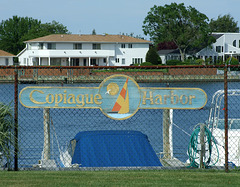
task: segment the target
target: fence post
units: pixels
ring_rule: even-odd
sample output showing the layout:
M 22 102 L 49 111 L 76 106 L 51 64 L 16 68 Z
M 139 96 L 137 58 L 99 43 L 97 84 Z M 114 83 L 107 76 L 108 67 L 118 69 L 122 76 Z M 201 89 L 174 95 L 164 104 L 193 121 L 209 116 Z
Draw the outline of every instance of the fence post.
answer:
M 18 171 L 18 69 L 19 68 L 15 67 L 14 76 L 14 170 L 17 171 Z
M 229 66 L 225 65 L 224 70 L 224 106 L 225 110 L 224 110 L 225 126 L 225 172 L 228 172 L 228 88 L 227 71 L 228 67 Z
M 205 152 L 205 124 L 200 124 L 200 143 L 201 147 L 200 156 L 200 168 L 205 168 L 204 162 Z
M 48 108 L 44 108 L 43 110 L 44 126 L 44 142 L 43 155 L 43 159 L 45 160 L 49 160 L 50 158 L 50 109 Z
M 167 159 L 171 159 L 171 150 L 170 133 L 170 110 L 168 109 L 164 109 L 163 112 L 163 148 L 164 158 Z

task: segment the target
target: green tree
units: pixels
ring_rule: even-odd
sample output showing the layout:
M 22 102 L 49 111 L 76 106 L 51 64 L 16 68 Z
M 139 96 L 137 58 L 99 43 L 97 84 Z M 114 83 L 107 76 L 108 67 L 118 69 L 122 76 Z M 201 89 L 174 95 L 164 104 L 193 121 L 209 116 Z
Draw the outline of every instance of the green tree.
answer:
M 155 47 L 151 46 L 153 47 L 150 47 L 146 55 L 146 62 L 150 62 L 151 64 L 156 65 L 160 64 L 161 62 L 160 58 Z
M 238 22 L 234 20 L 234 18 L 229 14 L 222 16 L 220 14 L 216 20 L 212 19 L 211 20 L 209 24 L 212 32 L 229 32 L 238 33 L 239 31 Z
M 211 36 L 209 24 L 207 23 L 208 19 L 207 16 L 201 13 L 191 6 L 187 7 L 184 6 L 184 3 L 177 4 L 172 2 L 170 5 L 160 6 L 155 6 L 151 8 L 143 23 L 143 30 L 145 35 L 149 35 L 150 37 L 156 44 L 162 42 L 174 42 L 177 46 L 180 51 L 181 55 L 181 60 L 184 61 L 186 50 L 192 48 L 199 47 L 200 44 L 204 47 L 211 44 L 214 40 L 212 36 Z
M 92 35 L 96 35 L 96 30 L 94 29 L 93 28 Z
M 51 23 L 46 23 L 42 24 L 39 20 L 27 17 L 23 17 L 13 16 L 14 17 L 7 19 L 9 20 L 3 20 L 0 24 L 0 49 L 7 51 L 16 55 L 17 54 L 22 50 L 23 50 L 25 46 L 24 41 L 27 40 L 32 39 L 50 34 L 61 33 L 63 34 L 68 32 L 67 28 L 61 24 L 55 21 Z

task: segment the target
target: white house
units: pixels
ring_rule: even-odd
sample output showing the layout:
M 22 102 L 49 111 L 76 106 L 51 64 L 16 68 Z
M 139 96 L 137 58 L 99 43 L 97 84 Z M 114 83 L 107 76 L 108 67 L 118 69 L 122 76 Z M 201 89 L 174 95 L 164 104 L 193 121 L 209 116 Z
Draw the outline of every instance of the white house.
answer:
M 216 39 L 216 42 L 211 45 L 211 47 L 207 47 L 201 50 L 197 53 L 196 52 L 196 56 L 201 58 L 205 60 L 207 58 L 211 58 L 215 63 L 218 59 L 219 60 L 225 61 L 228 57 L 232 56 L 236 58 L 240 61 L 240 33 L 213 33 L 213 35 Z
M 51 65 L 74 66 L 90 66 L 94 65 L 105 66 L 129 66 L 130 64 L 141 63 L 145 61 L 145 57 L 151 43 L 151 41 L 135 38 L 123 35 L 84 35 L 62 34 L 54 34 L 30 40 L 25 42 L 26 43 L 26 47 L 23 51 L 18 54 L 19 61 L 19 65 Z
M 4 66 L 13 65 L 13 58 L 16 56 L 14 55 L 2 50 L 0 50 L 0 65 L 6 65 Z

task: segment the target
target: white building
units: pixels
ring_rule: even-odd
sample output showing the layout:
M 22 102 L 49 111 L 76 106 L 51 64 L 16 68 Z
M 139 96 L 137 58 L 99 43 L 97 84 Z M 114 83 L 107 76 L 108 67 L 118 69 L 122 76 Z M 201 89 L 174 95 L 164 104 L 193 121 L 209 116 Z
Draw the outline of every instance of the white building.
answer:
M 32 40 L 26 41 L 26 47 L 23 51 L 18 54 L 19 61 L 19 65 L 46 65 L 79 66 L 90 66 L 94 65 L 105 66 L 129 66 L 130 64 L 141 63 L 145 61 L 145 57 L 151 43 L 151 41 L 135 38 L 123 35 L 86 35 L 54 34 L 43 37 L 37 38 Z
M 201 50 L 197 53 L 196 52 L 196 56 L 201 58 L 205 60 L 208 58 L 211 58 L 215 63 L 218 59 L 219 60 L 225 61 L 228 57 L 232 56 L 239 60 L 240 62 L 240 33 L 213 33 L 213 35 L 216 39 L 216 42 L 211 45 L 211 47 L 207 47 Z
M 14 55 L 2 50 L 0 50 L 0 65 L 8 66 L 9 65 L 13 65 L 13 58 L 16 56 Z

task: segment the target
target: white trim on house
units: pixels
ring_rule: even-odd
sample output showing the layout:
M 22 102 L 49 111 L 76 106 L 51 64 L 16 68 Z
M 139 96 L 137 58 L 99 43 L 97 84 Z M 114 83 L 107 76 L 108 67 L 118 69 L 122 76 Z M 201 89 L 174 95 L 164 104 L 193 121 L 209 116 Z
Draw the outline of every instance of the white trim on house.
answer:
M 26 48 L 18 54 L 19 61 L 19 65 L 51 65 L 74 66 L 89 66 L 93 65 L 104 66 L 128 66 L 136 61 L 135 59 L 140 59 L 139 62 L 144 62 L 146 54 L 149 49 L 150 41 L 119 35 L 52 35 L 48 36 L 26 41 Z
M 207 47 L 203 49 L 196 53 L 196 56 L 205 60 L 208 58 L 210 58 L 214 61 L 212 62 L 218 62 L 216 61 L 221 60 L 224 62 L 228 57 L 232 56 L 239 60 L 240 62 L 240 33 L 213 33 L 213 37 L 214 35 L 216 38 L 216 42 L 211 45 L 211 47 Z

